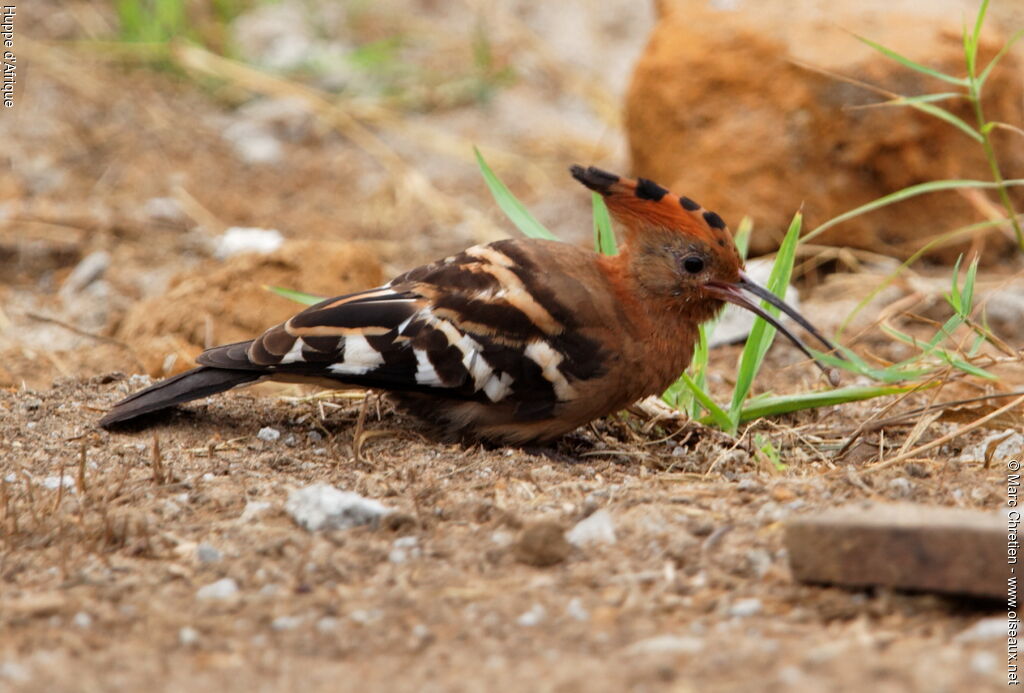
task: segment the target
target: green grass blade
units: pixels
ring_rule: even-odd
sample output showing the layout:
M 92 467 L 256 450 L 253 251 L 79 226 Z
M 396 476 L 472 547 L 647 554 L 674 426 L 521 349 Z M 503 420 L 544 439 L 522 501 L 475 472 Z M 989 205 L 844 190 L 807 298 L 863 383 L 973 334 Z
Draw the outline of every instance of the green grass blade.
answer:
M 974 291 L 978 267 L 979 259 L 976 256 L 969 266 L 965 277 L 963 289 L 961 291 L 962 310 L 960 312 L 965 319 L 968 318 L 972 310 Z
M 852 386 L 817 392 L 780 396 L 769 396 L 750 401 L 740 412 L 740 422 L 745 422 L 764 417 L 779 415 L 812 408 L 831 406 L 885 396 L 900 394 L 919 388 L 919 385 Z
M 917 355 L 904 361 L 884 368 L 873 368 L 866 363 L 853 352 L 841 347 L 839 348 L 846 360 L 841 359 L 835 354 L 813 351 L 817 360 L 825 364 L 885 383 L 894 383 L 921 378 L 930 373 L 934 369 L 929 367 L 912 369 L 907 366 L 920 361 Z
M 929 114 L 952 125 L 960 130 L 965 134 L 979 143 L 983 142 L 983 136 L 965 121 L 945 109 L 930 103 L 920 102 L 908 102 L 908 106 Z
M 837 216 L 830 220 L 820 225 L 804 236 L 803 241 L 807 242 L 830 228 L 848 220 L 864 214 L 919 195 L 947 190 L 964 189 L 995 189 L 1001 186 L 997 183 L 975 180 L 948 179 L 913 185 L 877 199 Z M 1024 179 L 1012 179 L 1003 181 L 1002 186 L 1012 187 L 1024 185 Z
M 474 147 L 474 153 L 479 167 L 486 183 L 496 202 L 512 223 L 527 237 L 550 240 L 559 240 L 555 236 L 534 218 L 526 208 L 511 192 L 489 167 L 476 147 Z
M 604 255 L 612 256 L 617 254 L 617 245 L 608 210 L 603 197 L 595 191 L 592 195 L 592 213 L 593 217 L 595 250 Z
M 750 238 L 752 234 L 753 224 L 752 218 L 748 216 L 744 216 L 741 220 L 734 235 L 734 242 L 741 258 L 745 261 L 747 257 Z
M 967 86 L 968 82 L 963 78 L 958 78 L 941 72 L 923 65 L 903 56 L 888 48 L 866 38 L 855 34 L 856 38 L 877 51 L 910 69 L 936 78 L 949 83 L 961 86 Z
M 752 386 L 753 381 L 774 338 L 776 329 L 763 320 L 756 318 L 741 355 L 730 410 L 730 417 L 735 423 Z M 802 214 L 796 213 L 781 244 L 766 287 L 771 292 L 784 299 L 792 271 L 802 223 Z M 761 306 L 775 316 L 779 316 L 779 310 L 763 301 Z
M 955 262 L 952 272 L 951 292 L 946 297 L 947 301 L 957 314 L 962 314 L 962 298 L 959 283 L 959 273 L 961 264 L 964 254 L 960 254 Z
M 990 372 L 961 359 L 944 354 L 946 360 L 949 364 L 966 373 L 990 380 L 998 380 L 998 377 Z
M 781 460 L 778 452 L 772 443 L 770 439 L 759 433 L 754 434 L 754 442 L 756 449 L 766 457 L 777 471 L 784 471 L 788 467 Z
M 697 386 L 695 382 L 690 378 L 688 374 L 684 373 L 679 377 L 693 395 L 708 412 L 706 419 L 708 423 L 712 423 L 727 432 L 735 432 L 735 426 L 727 413 L 713 401 L 705 391 Z
M 930 103 L 906 100 L 905 105 L 933 116 L 950 124 L 957 128 L 976 141 L 980 143 L 984 141 L 983 136 L 971 126 L 963 120 L 945 109 Z
M 941 93 L 936 93 L 913 96 L 903 96 L 872 105 L 876 107 L 901 106 L 922 103 L 933 103 L 953 99 L 965 99 L 967 94 L 959 92 L 943 92 Z
M 976 84 L 976 90 L 980 91 L 993 70 L 1001 59 L 1007 54 L 1014 44 L 1024 36 L 1024 28 L 1014 33 L 1006 43 L 1002 47 L 985 68 L 977 79 Z
M 309 306 L 325 301 L 325 297 L 316 296 L 294 290 L 276 286 L 264 285 L 264 289 L 300 304 Z
M 970 75 L 974 75 L 981 30 L 983 26 L 989 3 L 989 0 L 983 0 L 978 11 L 969 44 L 969 50 L 966 55 Z

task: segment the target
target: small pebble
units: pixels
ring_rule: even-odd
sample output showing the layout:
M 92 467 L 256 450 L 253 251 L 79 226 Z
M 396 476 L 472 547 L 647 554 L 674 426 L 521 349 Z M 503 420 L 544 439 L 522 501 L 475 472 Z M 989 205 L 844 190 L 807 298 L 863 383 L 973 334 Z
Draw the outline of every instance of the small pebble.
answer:
M 219 562 L 222 558 L 221 552 L 216 548 L 209 544 L 203 543 L 196 546 L 196 557 L 199 563 L 206 564 Z
M 514 554 L 517 560 L 525 564 L 540 567 L 550 566 L 564 561 L 570 552 L 570 546 L 566 540 L 563 528 L 555 522 L 543 521 L 526 526 L 521 532 L 513 548 Z
M 342 491 L 330 485 L 318 483 L 293 491 L 286 502 L 285 509 L 297 524 L 310 531 L 317 531 L 323 529 L 347 529 L 362 525 L 377 525 L 383 517 L 392 511 L 377 501 L 365 498 L 355 493 Z
M 186 221 L 187 217 L 176 199 L 167 197 L 155 197 L 149 199 L 144 203 L 143 210 L 147 217 L 154 221 L 172 222 L 170 223 Z
M 954 638 L 954 642 L 963 643 L 976 642 L 995 639 L 1005 639 L 1008 635 L 1008 619 L 1004 616 L 1002 617 L 988 617 L 975 622 L 973 625 L 957 634 Z
M 575 620 L 583 622 L 589 620 L 590 614 L 583 605 L 581 600 L 577 597 L 570 600 L 566 608 L 567 615 Z
M 196 595 L 199 600 L 224 600 L 234 597 L 239 591 L 238 585 L 234 579 L 230 578 L 224 578 L 213 583 L 203 586 L 198 590 Z
M 538 604 L 534 604 L 530 610 L 520 615 L 517 619 L 517 624 L 524 627 L 532 627 L 540 624 L 545 619 L 546 611 L 542 605 Z
M 132 391 L 146 387 L 147 387 L 153 384 L 153 380 L 149 375 L 139 374 L 133 374 L 128 378 L 127 383 L 128 389 Z
M 388 556 L 390 562 L 398 564 L 404 563 L 410 558 L 414 558 L 419 557 L 421 553 L 418 547 L 418 538 L 414 536 L 407 536 L 396 539 L 393 543 L 392 548 Z
M 266 515 L 273 507 L 272 503 L 265 501 L 248 501 L 238 519 L 243 522 L 250 522 Z
M 6 680 L 15 683 L 27 683 L 31 678 L 31 674 L 28 668 L 16 661 L 7 660 L 0 663 L 0 680 Z
M 766 489 L 764 485 L 751 478 L 742 478 L 737 484 L 737 490 L 750 493 L 763 493 Z
M 701 652 L 704 648 L 704 641 L 699 638 L 689 636 L 661 635 L 636 642 L 629 646 L 628 651 L 635 654 L 695 654 Z
M 889 481 L 889 487 L 897 497 L 907 497 L 913 492 L 913 484 L 906 477 L 897 477 Z
M 279 631 L 285 631 L 294 629 L 301 625 L 303 618 L 296 616 L 283 616 L 274 619 L 271 623 L 272 630 Z
M 729 615 L 742 618 L 756 615 L 762 612 L 763 606 L 760 599 L 752 598 L 737 600 L 729 609 Z
M 92 625 L 93 621 L 92 617 L 87 612 L 78 612 L 73 616 L 72 622 L 76 627 L 84 629 L 88 628 Z
M 258 439 L 265 442 L 275 442 L 280 438 L 281 434 L 279 430 L 271 427 L 262 427 L 257 434 Z
M 610 513 L 604 509 L 596 511 L 586 518 L 575 525 L 566 535 L 568 542 L 578 547 L 594 544 L 615 544 L 616 538 L 614 522 Z
M 76 482 L 73 476 L 65 475 L 63 477 L 49 476 L 43 479 L 42 483 L 43 487 L 49 490 L 56 490 L 59 486 L 63 485 L 65 489 L 73 493 L 76 487 Z
M 200 638 L 199 632 L 194 628 L 190 626 L 185 626 L 179 629 L 178 636 L 179 643 L 184 646 L 191 646 L 197 644 Z
M 381 611 L 376 609 L 367 610 L 365 609 L 357 609 L 349 613 L 349 618 L 354 621 L 361 624 L 368 624 L 379 620 L 383 615 Z

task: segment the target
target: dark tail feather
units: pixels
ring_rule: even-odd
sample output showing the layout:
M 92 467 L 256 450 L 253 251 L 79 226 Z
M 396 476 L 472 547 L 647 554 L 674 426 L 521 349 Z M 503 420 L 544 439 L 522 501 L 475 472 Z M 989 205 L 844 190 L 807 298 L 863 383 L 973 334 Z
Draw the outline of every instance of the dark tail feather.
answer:
M 257 371 L 234 370 L 208 367 L 199 367 L 162 381 L 133 394 L 119 402 L 98 422 L 101 427 L 108 428 L 140 416 L 179 404 L 222 392 L 260 379 L 264 374 Z

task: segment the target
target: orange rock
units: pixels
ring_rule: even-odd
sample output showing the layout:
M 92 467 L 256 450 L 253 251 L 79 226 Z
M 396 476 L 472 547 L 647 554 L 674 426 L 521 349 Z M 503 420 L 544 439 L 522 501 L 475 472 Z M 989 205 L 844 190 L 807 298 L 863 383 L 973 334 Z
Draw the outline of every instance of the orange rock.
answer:
M 734 227 L 745 214 L 754 217 L 753 254 L 773 250 L 795 211 L 803 205 L 807 230 L 851 209 L 912 184 L 944 178 L 992 179 L 981 146 L 953 126 L 910 108 L 857 108 L 884 100 L 870 91 L 798 66 L 798 62 L 837 72 L 907 95 L 953 91 L 953 85 L 918 74 L 878 54 L 848 33 L 854 31 L 937 69 L 959 76 L 965 71 L 960 36 L 961 11 L 941 13 L 927 3 L 872 0 L 856 3 L 825 3 L 817 9 L 786 7 L 793 3 L 744 3 L 739 11 L 708 10 L 703 1 L 659 2 L 659 20 L 635 69 L 626 104 L 626 125 L 635 173 L 659 181 L 722 215 Z M 817 242 L 856 247 L 904 258 L 934 235 L 986 218 L 971 201 L 953 191 L 922 196 L 846 222 L 820 236 Z M 987 118 L 1019 125 L 1024 121 L 1024 93 L 1020 62 L 1010 53 L 994 70 L 985 89 Z M 997 132 L 997 145 L 1006 177 L 1024 176 L 1024 150 L 1017 135 Z M 1005 38 L 986 28 L 979 63 L 985 65 Z M 949 101 L 942 104 L 969 123 L 975 120 L 966 102 Z M 1011 241 L 993 233 L 986 248 L 994 255 Z M 963 248 L 946 249 L 947 259 Z

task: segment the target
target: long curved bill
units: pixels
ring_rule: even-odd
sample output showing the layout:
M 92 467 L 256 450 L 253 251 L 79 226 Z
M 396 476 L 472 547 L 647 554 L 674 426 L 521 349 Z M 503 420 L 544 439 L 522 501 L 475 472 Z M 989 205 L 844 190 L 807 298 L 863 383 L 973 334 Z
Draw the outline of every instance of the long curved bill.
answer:
M 817 360 L 803 341 L 747 295 L 746 292 L 766 301 L 787 315 L 824 345 L 827 350 L 838 354 L 837 348 L 800 314 L 793 308 L 765 288 L 753 281 L 747 274 L 740 272 L 740 281 L 733 283 L 710 282 L 705 287 L 706 292 L 725 301 L 735 304 L 756 314 L 774 327 L 788 338 L 816 364 L 828 378 L 833 386 L 839 385 L 838 371 L 828 367 Z

